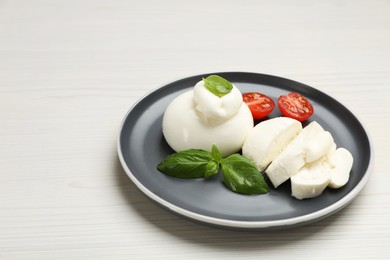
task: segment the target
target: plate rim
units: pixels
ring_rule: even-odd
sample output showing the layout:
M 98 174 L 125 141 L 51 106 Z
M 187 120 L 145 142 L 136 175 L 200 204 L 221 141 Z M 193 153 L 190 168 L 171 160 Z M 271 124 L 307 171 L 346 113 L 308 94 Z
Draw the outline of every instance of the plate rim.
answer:
M 315 88 L 295 80 L 274 75 L 261 73 L 244 71 L 220 71 L 187 76 L 170 81 L 155 88 L 149 91 L 138 99 L 129 109 L 123 118 L 121 122 L 117 136 L 117 153 L 121 164 L 126 173 L 139 190 L 145 194 L 151 200 L 161 206 L 175 213 L 192 220 L 206 224 L 228 228 L 249 229 L 278 229 L 297 226 L 316 222 L 326 217 L 339 211 L 352 202 L 363 189 L 368 182 L 372 173 L 374 165 L 374 152 L 372 138 L 369 132 L 360 118 L 348 107 L 347 107 L 337 99 Z M 344 107 L 357 119 L 367 136 L 370 150 L 370 157 L 367 169 L 362 178 L 356 186 L 342 198 L 334 203 L 322 209 L 311 213 L 296 217 L 277 220 L 257 221 L 251 221 L 233 220 L 208 216 L 203 214 L 196 213 L 178 206 L 165 200 L 154 193 L 142 184 L 133 174 L 127 166 L 122 151 L 121 138 L 125 123 L 130 114 L 139 103 L 152 94 L 164 87 L 179 81 L 194 77 L 207 75 L 208 74 L 253 74 L 265 77 L 271 77 L 296 82 L 311 88 L 333 99 Z

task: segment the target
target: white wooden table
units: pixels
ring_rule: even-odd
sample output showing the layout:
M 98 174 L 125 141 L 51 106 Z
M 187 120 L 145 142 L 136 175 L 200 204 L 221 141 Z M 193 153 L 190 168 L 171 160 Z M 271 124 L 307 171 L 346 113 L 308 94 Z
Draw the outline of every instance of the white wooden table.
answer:
M 352 1 L 257 1 L 216 0 L 180 1 L 175 0 L 115 1 L 53 1 L 1 0 L 0 5 L 0 259 L 231 259 L 235 258 L 246 259 L 384 259 L 390 257 L 390 176 L 387 164 L 390 157 L 389 119 L 390 71 L 390 1 Z M 249 71 L 282 76 L 308 84 L 338 99 L 357 115 L 370 133 L 375 151 L 375 167 L 369 182 L 358 198 L 346 208 L 325 220 L 303 227 L 279 232 L 240 232 L 206 227 L 175 216 L 153 203 L 137 189 L 121 168 L 116 151 L 116 139 L 121 121 L 128 109 L 145 94 L 167 82 L 186 76 L 217 71 Z

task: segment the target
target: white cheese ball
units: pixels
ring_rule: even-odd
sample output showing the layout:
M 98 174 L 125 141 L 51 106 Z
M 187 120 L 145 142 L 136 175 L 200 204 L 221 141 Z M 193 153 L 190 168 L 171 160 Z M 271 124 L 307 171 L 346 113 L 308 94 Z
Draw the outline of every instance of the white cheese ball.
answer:
M 250 111 L 246 104 L 242 103 L 237 112 L 225 121 L 215 120 L 207 118 L 201 113 L 195 109 L 194 95 L 194 91 L 191 90 L 180 95 L 173 100 L 168 106 L 164 114 L 162 126 L 164 136 L 167 142 L 176 152 L 191 149 L 200 149 L 210 151 L 213 144 L 217 146 L 221 153 L 224 157 L 239 151 L 241 148 L 249 132 L 253 127 L 254 122 Z

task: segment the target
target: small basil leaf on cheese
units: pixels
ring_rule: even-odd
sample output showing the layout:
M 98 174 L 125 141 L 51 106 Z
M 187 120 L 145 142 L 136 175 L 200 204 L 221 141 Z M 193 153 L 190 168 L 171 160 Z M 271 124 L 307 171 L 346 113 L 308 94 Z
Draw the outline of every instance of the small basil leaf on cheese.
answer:
M 209 177 L 213 175 L 218 173 L 218 169 L 219 167 L 218 163 L 213 160 L 210 153 L 206 151 L 197 149 L 191 149 L 175 153 L 168 156 L 161 162 L 157 165 L 157 169 L 161 172 L 167 175 L 179 178 L 187 179 L 194 178 L 198 178 Z
M 226 186 L 234 192 L 248 195 L 257 194 L 264 194 L 269 192 L 269 188 L 265 181 L 263 177 L 255 165 L 248 159 L 238 154 L 234 154 L 226 158 L 222 159 L 221 163 L 223 179 Z
M 203 79 L 204 83 L 204 84 L 207 89 L 216 96 L 221 97 L 231 92 L 233 86 L 230 82 L 223 78 L 217 75 L 211 75 Z

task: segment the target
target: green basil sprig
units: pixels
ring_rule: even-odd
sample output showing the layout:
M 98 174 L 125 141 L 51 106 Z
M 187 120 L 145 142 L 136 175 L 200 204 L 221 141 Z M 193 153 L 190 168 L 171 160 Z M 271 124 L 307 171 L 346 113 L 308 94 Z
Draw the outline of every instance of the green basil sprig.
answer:
M 262 175 L 251 161 L 239 154 L 233 154 L 223 159 L 217 147 L 214 144 L 210 152 L 198 149 L 192 149 L 178 152 L 168 156 L 161 162 L 157 165 L 157 169 L 161 172 L 167 175 L 179 178 L 187 179 L 194 178 L 208 178 L 218 173 L 219 169 L 219 165 L 221 164 L 223 180 L 226 186 L 234 192 L 248 195 L 257 194 L 264 194 L 269 192 L 269 188 Z
M 227 80 L 217 75 L 211 75 L 203 79 L 204 83 L 204 84 L 207 89 L 216 96 L 221 97 L 231 92 L 233 85 Z

